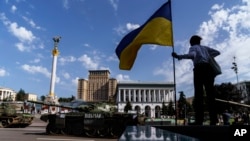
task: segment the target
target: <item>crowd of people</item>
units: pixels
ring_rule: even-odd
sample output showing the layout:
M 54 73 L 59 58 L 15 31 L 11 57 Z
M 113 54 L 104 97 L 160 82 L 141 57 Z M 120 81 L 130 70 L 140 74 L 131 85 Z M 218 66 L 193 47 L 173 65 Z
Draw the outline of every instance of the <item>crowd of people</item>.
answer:
M 225 112 L 219 115 L 218 120 L 218 122 L 219 120 L 218 125 L 250 125 L 250 115 L 249 111 L 239 112 L 235 113 L 231 113 L 227 110 L 225 110 Z

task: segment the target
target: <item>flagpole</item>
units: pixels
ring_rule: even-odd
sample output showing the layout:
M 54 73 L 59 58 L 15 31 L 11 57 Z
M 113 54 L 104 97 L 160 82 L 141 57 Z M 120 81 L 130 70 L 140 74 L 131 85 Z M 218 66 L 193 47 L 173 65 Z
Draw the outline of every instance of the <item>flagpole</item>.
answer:
M 175 125 L 177 125 L 177 114 L 178 116 L 177 111 L 177 102 L 176 98 L 177 100 L 176 91 L 176 82 L 175 69 L 175 58 L 173 57 L 172 56 L 173 60 L 173 68 L 174 82 L 174 93 L 175 99 L 174 97 L 175 101 L 174 100 L 175 104 Z M 174 45 L 172 51 L 173 53 L 174 51 Z
M 173 61 L 173 69 L 174 83 L 174 96 L 175 110 L 175 125 L 177 125 L 177 114 L 178 116 L 177 111 L 177 102 L 176 98 L 177 100 L 176 91 L 176 83 L 175 68 L 175 59 L 176 58 L 172 57 Z M 169 0 L 170 4 L 170 8 L 172 23 L 173 23 L 172 14 L 172 4 L 171 0 Z M 173 24 L 172 25 L 172 37 L 173 41 L 174 41 L 173 32 Z M 174 52 L 174 47 L 175 49 L 174 45 L 174 42 L 173 43 L 172 52 Z

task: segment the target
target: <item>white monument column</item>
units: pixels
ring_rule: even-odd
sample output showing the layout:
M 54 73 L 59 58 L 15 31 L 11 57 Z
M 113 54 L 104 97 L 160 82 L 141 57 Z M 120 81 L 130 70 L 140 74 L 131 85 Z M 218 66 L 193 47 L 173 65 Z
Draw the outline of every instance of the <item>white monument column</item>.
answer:
M 55 90 L 56 74 L 57 60 L 58 54 L 59 56 L 58 44 L 61 38 L 60 36 L 57 36 L 53 38 L 54 43 L 54 47 L 52 51 L 53 58 L 52 63 L 52 70 L 51 74 L 50 89 L 49 94 L 47 96 L 45 100 L 45 103 L 55 104 L 59 104 L 58 99 L 55 95 Z M 59 111 L 59 107 L 51 106 L 48 107 L 48 112 L 54 114 L 58 112 Z M 46 108 L 47 110 L 47 107 Z
M 53 38 L 54 42 L 54 49 L 52 51 L 53 58 L 52 67 L 51 79 L 50 86 L 50 91 L 49 96 L 50 96 L 55 99 L 55 94 L 54 92 L 55 88 L 56 74 L 57 62 L 57 58 L 59 54 L 58 46 L 59 40 L 60 42 L 61 37 L 55 37 Z

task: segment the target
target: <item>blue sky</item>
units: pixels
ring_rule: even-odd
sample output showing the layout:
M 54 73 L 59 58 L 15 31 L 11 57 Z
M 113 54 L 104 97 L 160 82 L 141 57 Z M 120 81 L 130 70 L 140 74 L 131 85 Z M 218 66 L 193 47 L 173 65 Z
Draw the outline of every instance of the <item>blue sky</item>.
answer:
M 129 71 L 119 69 L 119 61 L 115 53 L 115 49 L 120 40 L 129 32 L 143 24 L 166 0 L 52 0 L 36 0 L 32 1 L 24 0 L 0 0 L 0 30 L 1 34 L 0 43 L 0 86 L 10 88 L 18 92 L 21 88 L 30 93 L 34 93 L 40 96 L 49 94 L 50 84 L 50 76 L 52 64 L 52 57 L 51 52 L 54 45 L 52 38 L 57 35 L 62 37 L 59 43 L 59 49 L 60 53 L 57 64 L 57 76 L 55 88 L 55 94 L 59 97 L 71 97 L 71 95 L 76 95 L 78 78 L 88 78 L 88 70 L 108 69 L 111 73 L 111 77 L 121 81 L 162 82 L 173 82 L 173 63 L 171 55 L 172 48 L 168 47 L 152 45 L 143 45 L 139 52 L 134 64 L 133 68 Z M 236 83 L 236 76 L 233 70 L 231 69 L 234 55 L 238 66 L 238 71 L 239 81 L 246 81 L 250 80 L 250 75 L 249 71 L 250 65 L 250 37 L 250 0 L 190 0 L 186 1 L 180 0 L 172 0 L 172 9 L 174 45 L 174 50 L 178 53 L 182 54 L 187 52 L 189 48 L 188 40 L 194 33 L 203 37 L 202 44 L 210 46 L 221 51 L 221 55 L 215 58 L 221 65 L 223 74 L 217 77 L 215 83 L 219 84 L 225 82 Z M 187 97 L 193 96 L 193 84 L 192 63 L 189 59 L 180 61 L 176 60 L 175 63 L 176 84 L 177 92 L 183 91 Z

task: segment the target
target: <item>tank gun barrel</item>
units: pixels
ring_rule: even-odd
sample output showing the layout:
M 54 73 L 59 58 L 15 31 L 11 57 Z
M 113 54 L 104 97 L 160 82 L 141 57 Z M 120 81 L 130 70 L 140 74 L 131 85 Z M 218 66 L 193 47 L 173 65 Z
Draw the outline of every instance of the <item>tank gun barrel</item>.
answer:
M 47 103 L 39 101 L 35 101 L 27 100 L 27 102 L 38 104 L 44 105 L 57 107 L 66 108 L 74 110 L 77 110 L 77 108 L 75 108 L 68 106 L 57 104 L 51 103 Z
M 219 99 L 214 99 L 217 101 L 230 104 L 241 106 L 250 108 L 250 105 L 240 103 L 232 101 L 230 101 Z

